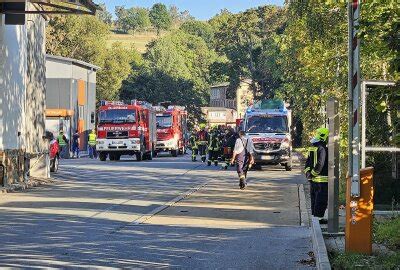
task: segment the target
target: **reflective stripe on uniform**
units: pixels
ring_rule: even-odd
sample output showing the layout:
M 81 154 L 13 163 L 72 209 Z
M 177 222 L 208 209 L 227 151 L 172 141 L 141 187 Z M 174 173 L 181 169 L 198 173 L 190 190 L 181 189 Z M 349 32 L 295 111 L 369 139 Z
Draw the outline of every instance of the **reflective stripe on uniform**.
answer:
M 312 170 L 311 171 L 312 176 L 316 176 L 315 177 L 319 175 L 314 169 Z
M 96 134 L 90 133 L 89 136 L 89 145 L 96 145 L 96 136 L 97 138 Z
M 312 179 L 313 182 L 320 183 L 328 182 L 328 177 L 326 176 L 320 176 L 314 169 L 311 170 L 309 167 L 304 170 L 304 173 L 306 173 L 309 171 L 311 171 Z M 313 165 L 312 167 L 314 168 L 316 165 L 318 161 L 317 150 L 318 152 L 318 147 L 309 147 L 309 155 L 313 154 Z
M 317 163 L 317 155 L 318 147 L 309 147 L 309 156 L 312 152 L 313 154 L 313 168 Z
M 317 177 L 313 177 L 312 180 L 313 182 L 320 183 L 327 183 L 328 181 L 328 176 L 315 176 Z

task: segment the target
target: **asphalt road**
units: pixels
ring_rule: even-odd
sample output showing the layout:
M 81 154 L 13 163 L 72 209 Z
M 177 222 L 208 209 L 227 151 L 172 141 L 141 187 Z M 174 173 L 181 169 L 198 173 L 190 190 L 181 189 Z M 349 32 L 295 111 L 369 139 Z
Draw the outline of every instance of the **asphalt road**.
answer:
M 304 181 L 299 171 L 287 172 L 279 167 L 268 167 L 261 171 L 250 172 L 248 189 L 239 191 L 236 173 L 232 170 L 224 171 L 217 167 L 208 167 L 201 163 L 192 163 L 189 156 L 175 158 L 171 157 L 160 157 L 151 161 L 139 162 L 129 159 L 116 162 L 85 159 L 73 160 L 62 160 L 59 172 L 54 175 L 56 183 L 24 192 L 8 194 L 0 197 L 0 267 L 23 268 L 163 268 L 186 269 L 300 269 L 311 267 L 300 261 L 310 259 L 308 254 L 312 249 L 309 227 L 300 226 L 298 185 Z

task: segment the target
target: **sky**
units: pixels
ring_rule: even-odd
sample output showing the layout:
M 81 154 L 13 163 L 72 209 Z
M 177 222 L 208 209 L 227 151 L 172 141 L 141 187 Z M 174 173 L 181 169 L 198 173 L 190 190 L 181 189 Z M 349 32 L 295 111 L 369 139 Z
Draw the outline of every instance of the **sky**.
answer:
M 149 8 L 154 4 L 159 2 L 163 3 L 168 6 L 173 5 L 177 6 L 181 11 L 188 10 L 192 16 L 200 20 L 205 20 L 209 19 L 218 13 L 225 8 L 234 13 L 240 12 L 252 7 L 258 7 L 256 6 L 271 4 L 276 5 L 283 6 L 285 0 L 96 0 L 93 2 L 100 3 L 104 2 L 107 6 L 107 9 L 112 13 L 114 12 L 115 6 L 124 6 L 127 8 L 134 6 L 146 7 Z

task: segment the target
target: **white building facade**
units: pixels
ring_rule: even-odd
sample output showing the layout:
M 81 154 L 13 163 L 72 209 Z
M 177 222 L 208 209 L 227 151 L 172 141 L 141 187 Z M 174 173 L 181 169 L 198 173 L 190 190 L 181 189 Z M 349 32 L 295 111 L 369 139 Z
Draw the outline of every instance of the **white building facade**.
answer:
M 49 176 L 46 164 L 47 141 L 45 139 L 45 118 L 44 114 L 45 100 L 45 18 L 38 14 L 26 15 L 24 25 L 6 25 L 5 15 L 0 13 L 0 164 L 2 172 L 0 176 L 0 186 L 11 185 L 24 180 L 29 172 L 31 176 L 45 177 Z M 36 10 L 36 5 L 27 2 L 27 10 Z

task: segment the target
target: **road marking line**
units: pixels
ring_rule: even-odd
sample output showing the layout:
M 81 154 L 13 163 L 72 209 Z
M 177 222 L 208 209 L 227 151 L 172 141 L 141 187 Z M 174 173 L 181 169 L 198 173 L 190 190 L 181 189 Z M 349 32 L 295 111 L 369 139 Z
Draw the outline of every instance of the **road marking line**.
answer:
M 146 214 L 141 216 L 131 223 L 134 225 L 138 225 L 142 224 L 151 218 L 155 215 L 161 212 L 179 202 L 183 200 L 192 194 L 196 192 L 210 183 L 211 180 L 206 181 L 208 182 L 199 185 L 183 193 L 166 203 L 158 207 Z
M 119 227 L 111 232 L 110 234 L 113 234 L 131 225 L 140 225 L 142 224 L 157 214 L 161 212 L 179 202 L 196 192 L 210 183 L 214 179 L 209 179 L 203 183 L 192 188 L 182 193 L 176 197 L 169 201 L 154 209 L 148 213 L 142 215 L 133 221 L 129 223 Z M 180 176 L 180 177 L 184 176 L 190 172 L 195 170 L 198 168 L 203 166 L 203 164 L 200 164 L 191 169 L 189 169 L 184 173 L 178 176 Z

